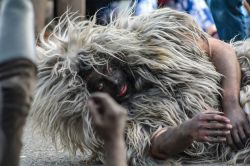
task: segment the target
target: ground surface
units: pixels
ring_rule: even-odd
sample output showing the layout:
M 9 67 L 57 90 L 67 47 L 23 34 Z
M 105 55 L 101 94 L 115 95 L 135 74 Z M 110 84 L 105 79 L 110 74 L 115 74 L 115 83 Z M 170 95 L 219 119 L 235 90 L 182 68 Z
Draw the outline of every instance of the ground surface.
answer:
M 68 153 L 60 151 L 56 151 L 56 150 L 50 141 L 46 140 L 42 137 L 39 135 L 32 132 L 32 128 L 31 123 L 28 119 L 28 121 L 25 127 L 23 139 L 23 146 L 20 165 L 23 166 L 71 166 L 86 165 L 81 161 L 80 156 L 81 155 L 78 155 L 74 158 L 69 155 Z

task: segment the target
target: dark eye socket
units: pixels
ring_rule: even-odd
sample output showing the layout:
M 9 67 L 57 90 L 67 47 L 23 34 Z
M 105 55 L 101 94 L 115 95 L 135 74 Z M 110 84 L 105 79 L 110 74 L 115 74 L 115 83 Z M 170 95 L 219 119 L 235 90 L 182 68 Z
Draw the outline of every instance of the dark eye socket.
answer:
M 101 91 L 102 90 L 104 89 L 104 83 L 105 82 L 101 81 L 99 82 L 98 82 L 97 86 L 97 90 Z
M 109 66 L 107 69 L 108 72 L 111 73 L 117 70 L 118 68 L 115 66 Z
M 110 74 L 115 73 L 113 72 L 117 69 L 113 67 L 108 67 L 108 73 Z
M 113 71 L 113 68 L 112 67 L 108 67 L 108 71 L 109 73 Z

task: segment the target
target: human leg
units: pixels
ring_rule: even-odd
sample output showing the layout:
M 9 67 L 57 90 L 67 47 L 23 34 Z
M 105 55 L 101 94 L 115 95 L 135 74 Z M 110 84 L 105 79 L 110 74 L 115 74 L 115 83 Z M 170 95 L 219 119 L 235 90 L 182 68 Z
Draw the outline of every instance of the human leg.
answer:
M 38 34 L 39 34 L 41 30 L 42 30 L 45 25 L 46 13 L 46 8 L 47 0 L 42 0 L 44 1 L 38 0 L 32 0 L 34 6 L 35 18 L 35 33 Z
M 0 27 L 0 81 L 2 96 L 2 126 L 4 137 L 6 138 L 1 165 L 6 166 L 17 166 L 19 162 L 19 158 L 22 145 L 21 140 L 22 132 L 30 106 L 32 97 L 32 91 L 35 79 L 35 75 L 36 71 L 34 63 L 35 55 L 34 25 L 33 22 L 33 8 L 30 0 L 2 0 Z

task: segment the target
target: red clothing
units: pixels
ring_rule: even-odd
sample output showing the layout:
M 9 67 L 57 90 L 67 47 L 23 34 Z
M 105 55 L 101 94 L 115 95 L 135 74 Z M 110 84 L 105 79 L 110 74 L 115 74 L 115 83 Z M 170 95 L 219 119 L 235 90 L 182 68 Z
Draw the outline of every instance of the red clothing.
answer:
M 158 0 L 158 6 L 161 7 L 166 5 L 166 3 L 167 3 L 171 0 Z

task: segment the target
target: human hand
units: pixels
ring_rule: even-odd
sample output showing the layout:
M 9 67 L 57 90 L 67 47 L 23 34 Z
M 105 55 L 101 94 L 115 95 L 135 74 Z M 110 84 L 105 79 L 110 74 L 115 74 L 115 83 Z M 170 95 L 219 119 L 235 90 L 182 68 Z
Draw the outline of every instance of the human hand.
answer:
M 115 140 L 119 138 L 123 137 L 124 127 L 125 127 L 126 115 L 126 110 L 113 100 L 108 94 L 102 93 L 95 93 L 93 94 L 92 94 L 88 102 L 88 105 L 91 111 L 91 114 L 93 119 L 93 123 L 95 127 L 97 133 L 105 140 Z
M 184 130 L 186 130 L 194 141 L 200 142 L 204 142 L 217 143 L 226 142 L 226 136 L 230 134 L 230 130 L 232 126 L 229 119 L 225 117 L 223 112 L 221 112 L 215 111 L 211 108 L 207 110 L 198 114 L 184 124 L 185 125 Z
M 225 116 L 229 118 L 231 122 L 233 128 L 231 130 L 231 134 L 227 136 L 227 142 L 231 148 L 236 149 L 240 149 L 244 148 L 248 138 L 250 138 L 250 123 L 249 123 L 245 113 L 243 111 L 239 104 L 237 104 L 233 106 L 224 106 L 224 108 Z

